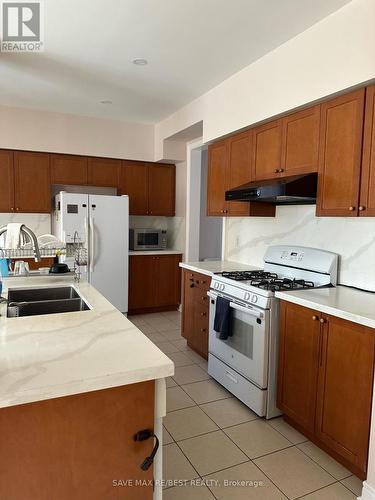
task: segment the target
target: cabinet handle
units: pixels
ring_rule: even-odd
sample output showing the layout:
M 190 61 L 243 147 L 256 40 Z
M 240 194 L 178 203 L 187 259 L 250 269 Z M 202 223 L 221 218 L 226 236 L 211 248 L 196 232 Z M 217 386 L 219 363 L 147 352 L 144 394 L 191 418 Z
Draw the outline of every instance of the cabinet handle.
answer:
M 354 206 L 350 206 L 349 209 L 349 211 L 354 211 L 355 209 L 355 207 Z
M 282 168 L 280 169 L 279 170 L 280 173 L 284 172 L 284 169 Z
M 364 206 L 359 206 L 358 210 L 361 211 L 363 211 L 367 208 Z
M 207 313 L 203 312 L 201 314 L 202 318 L 203 317 L 207 316 Z
M 318 316 L 314 315 L 313 314 L 312 319 L 313 321 L 317 321 L 319 319 Z
M 17 206 L 16 211 L 19 211 L 19 208 Z
M 320 318 L 319 322 L 320 320 L 320 324 L 321 322 L 323 324 L 327 322 L 328 321 L 324 318 Z
M 206 328 L 201 328 L 201 332 L 203 333 L 206 332 Z
M 279 171 L 279 169 L 275 169 L 274 172 L 274 173 L 278 173 Z
M 195 283 L 191 283 L 190 286 L 190 288 L 194 288 L 195 285 L 193 284 Z

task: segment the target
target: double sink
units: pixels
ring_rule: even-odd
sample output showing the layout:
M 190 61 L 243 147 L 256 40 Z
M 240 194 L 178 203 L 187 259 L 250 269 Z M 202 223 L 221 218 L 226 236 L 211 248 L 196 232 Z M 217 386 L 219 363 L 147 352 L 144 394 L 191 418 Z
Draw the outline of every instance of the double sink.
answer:
M 23 288 L 9 289 L 8 294 L 7 317 L 16 317 L 40 315 L 90 310 L 90 308 L 73 286 L 61 286 L 59 287 L 37 288 Z

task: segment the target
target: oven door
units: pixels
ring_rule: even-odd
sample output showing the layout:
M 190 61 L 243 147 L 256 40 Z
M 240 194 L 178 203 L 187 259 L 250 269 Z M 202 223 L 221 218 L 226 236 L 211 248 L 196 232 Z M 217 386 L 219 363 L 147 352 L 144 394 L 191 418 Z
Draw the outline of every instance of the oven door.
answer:
M 229 366 L 252 382 L 261 389 L 267 389 L 269 327 L 270 321 L 269 314 L 269 310 L 265 310 L 232 301 L 230 302 L 231 312 L 231 326 L 232 336 L 225 340 L 221 340 L 218 333 L 213 328 L 215 315 L 217 294 L 211 291 L 209 293 L 210 300 L 209 333 L 209 352 L 221 360 Z

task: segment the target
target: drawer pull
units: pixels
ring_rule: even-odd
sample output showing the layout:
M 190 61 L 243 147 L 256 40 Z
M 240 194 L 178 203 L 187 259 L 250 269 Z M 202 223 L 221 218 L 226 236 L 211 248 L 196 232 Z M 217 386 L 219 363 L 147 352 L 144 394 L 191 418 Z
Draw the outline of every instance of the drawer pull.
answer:
M 317 321 L 319 319 L 318 316 L 314 315 L 313 314 L 312 319 L 313 321 Z

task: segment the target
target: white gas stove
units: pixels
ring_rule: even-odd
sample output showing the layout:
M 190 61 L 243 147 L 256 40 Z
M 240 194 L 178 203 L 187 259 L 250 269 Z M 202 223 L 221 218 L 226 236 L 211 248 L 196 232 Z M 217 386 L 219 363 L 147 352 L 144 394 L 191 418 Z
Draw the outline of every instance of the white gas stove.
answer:
M 210 300 L 209 367 L 209 374 L 246 404 L 259 415 L 270 418 L 280 414 L 276 406 L 276 380 L 278 349 L 278 300 L 274 296 L 274 292 L 280 290 L 300 290 L 321 287 L 335 286 L 337 279 L 338 255 L 333 253 L 317 249 L 297 246 L 271 246 L 264 256 L 264 270 L 224 272 L 213 277 L 209 294 Z M 216 312 L 216 303 L 218 296 L 228 300 L 230 311 L 230 335 L 224 339 L 214 329 L 214 320 Z

